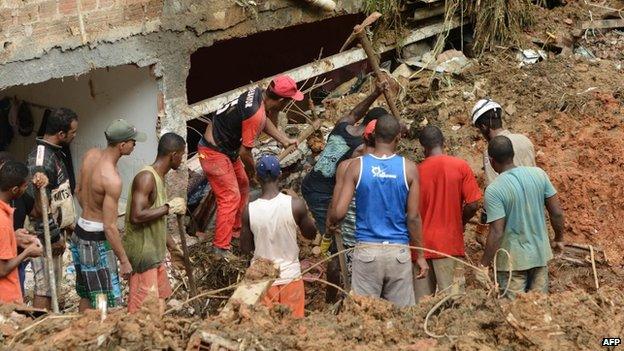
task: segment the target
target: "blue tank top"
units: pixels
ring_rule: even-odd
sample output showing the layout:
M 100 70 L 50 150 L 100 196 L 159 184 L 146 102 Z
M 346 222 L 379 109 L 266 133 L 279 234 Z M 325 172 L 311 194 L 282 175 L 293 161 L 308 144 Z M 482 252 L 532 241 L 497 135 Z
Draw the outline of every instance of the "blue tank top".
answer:
M 409 244 L 409 239 L 406 218 L 407 199 L 409 190 L 405 173 L 405 158 L 395 155 L 385 158 L 378 158 L 372 155 L 360 156 L 361 163 L 359 179 L 356 188 L 356 229 L 355 234 L 357 242 L 385 242 L 399 244 Z

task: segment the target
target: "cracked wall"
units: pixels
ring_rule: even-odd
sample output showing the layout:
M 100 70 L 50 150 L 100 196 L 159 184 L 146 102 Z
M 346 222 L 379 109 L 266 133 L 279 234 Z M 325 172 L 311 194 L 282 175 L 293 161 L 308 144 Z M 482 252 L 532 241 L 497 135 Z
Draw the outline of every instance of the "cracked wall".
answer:
M 190 66 L 190 55 L 199 48 L 210 46 L 215 42 L 258 32 L 279 29 L 341 15 L 361 12 L 362 0 L 340 0 L 336 12 L 324 13 L 302 0 L 260 0 L 255 7 L 241 7 L 233 1 L 157 0 L 5 0 L 0 6 L 0 90 L 13 86 L 37 83 L 56 78 L 79 76 L 95 69 L 132 64 L 142 67 L 153 65 L 160 92 L 157 131 L 173 131 L 185 137 L 188 108 L 186 93 L 186 80 Z M 185 179 L 182 171 L 173 178 Z

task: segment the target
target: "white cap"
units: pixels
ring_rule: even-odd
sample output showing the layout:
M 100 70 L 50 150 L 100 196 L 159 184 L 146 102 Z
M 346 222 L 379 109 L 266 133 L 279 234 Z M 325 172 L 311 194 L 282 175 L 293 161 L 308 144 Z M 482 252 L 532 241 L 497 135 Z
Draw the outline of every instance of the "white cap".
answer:
M 480 99 L 474 106 L 471 112 L 471 116 L 472 124 L 474 125 L 480 116 L 486 112 L 493 109 L 502 109 L 502 107 L 496 102 L 490 99 Z

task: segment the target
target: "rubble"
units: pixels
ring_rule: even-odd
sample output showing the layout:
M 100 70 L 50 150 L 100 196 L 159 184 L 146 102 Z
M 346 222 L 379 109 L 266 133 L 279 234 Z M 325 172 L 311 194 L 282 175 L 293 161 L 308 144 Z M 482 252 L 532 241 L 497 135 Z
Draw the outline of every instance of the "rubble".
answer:
M 514 301 L 498 300 L 493 294 L 476 286 L 472 272 L 468 270 L 466 294 L 448 301 L 427 320 L 428 333 L 424 330 L 425 318 L 442 297 L 429 298 L 412 308 L 399 309 L 384 301 L 354 296 L 345 297 L 339 313 L 333 315 L 323 300 L 325 268 L 323 264 L 304 276 L 306 291 L 306 319 L 292 320 L 284 307 L 267 308 L 259 305 L 234 304 L 228 316 L 219 315 L 235 286 L 248 274 L 248 258 L 224 258 L 210 254 L 210 243 L 201 242 L 190 247 L 199 291 L 208 294 L 191 302 L 184 281 L 176 280 L 174 296 L 168 302 L 169 312 L 162 318 L 155 315 L 153 305 L 134 315 L 127 315 L 123 309 L 111 310 L 103 323 L 97 310 L 81 315 L 26 317 L 8 305 L 0 307 L 0 347 L 8 349 L 130 349 L 163 348 L 176 350 L 218 344 L 227 349 L 278 349 L 311 350 L 344 349 L 367 350 L 407 349 L 510 350 L 598 349 L 603 337 L 621 335 L 624 323 L 623 262 L 624 239 L 618 234 L 624 231 L 623 173 L 624 107 L 621 67 L 624 56 L 624 35 L 618 30 L 605 30 L 596 35 L 589 34 L 564 45 L 570 32 L 588 16 L 586 7 L 579 1 L 568 1 L 568 5 L 549 10 L 538 8 L 532 12 L 535 23 L 525 31 L 532 38 L 561 47 L 573 48 L 579 55 L 558 54 L 529 40 L 520 55 L 532 63 L 519 68 L 513 51 L 506 47 L 473 60 L 456 51 L 443 52 L 434 59 L 435 71 L 455 73 L 413 77 L 407 65 L 395 70 L 406 90 L 402 103 L 402 117 L 412 120 L 411 136 L 401 140 L 400 151 L 416 161 L 423 157 L 416 138 L 418 129 L 427 124 L 439 126 L 445 133 L 448 153 L 466 159 L 480 178 L 485 141 L 470 124 L 468 114 L 475 100 L 488 96 L 502 104 L 506 124 L 511 130 L 527 134 L 535 144 L 538 165 L 546 170 L 558 191 L 566 216 L 566 242 L 580 247 L 595 248 L 597 289 L 587 249 L 570 249 L 550 263 L 550 295 L 526 294 Z M 343 85 L 340 93 L 323 100 L 322 126 L 283 161 L 286 184 L 298 184 L 312 165 L 334 123 L 365 97 L 372 87 L 371 80 L 357 78 Z M 480 242 L 488 227 L 470 223 L 466 227 L 467 260 L 477 261 L 482 253 Z M 306 269 L 321 260 L 313 251 L 313 243 L 301 242 L 301 266 Z M 275 269 L 267 263 L 253 275 L 257 278 L 275 277 Z M 256 152 L 279 153 L 282 149 L 273 141 L 261 144 Z M 414 53 L 404 62 L 425 62 L 426 54 Z M 300 134 L 307 124 L 295 126 Z M 602 18 L 603 11 L 595 11 L 596 18 Z M 190 338 L 196 332 L 200 340 Z M 194 186 L 202 181 L 193 178 Z M 386 104 L 381 98 L 376 104 Z

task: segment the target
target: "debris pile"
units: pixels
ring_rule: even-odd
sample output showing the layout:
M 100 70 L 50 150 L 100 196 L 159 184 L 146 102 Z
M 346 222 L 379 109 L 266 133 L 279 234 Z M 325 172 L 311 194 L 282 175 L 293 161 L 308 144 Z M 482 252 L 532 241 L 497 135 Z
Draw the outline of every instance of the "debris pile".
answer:
M 445 301 L 426 318 L 442 297 L 430 298 L 411 308 L 399 309 L 384 301 L 354 296 L 345 299 L 336 316 L 324 302 L 324 265 L 306 275 L 306 319 L 292 320 L 282 305 L 269 308 L 232 303 L 231 314 L 216 316 L 233 292 L 220 289 L 236 286 L 243 280 L 275 277 L 277 271 L 269 261 L 248 270 L 249 259 L 213 255 L 209 242 L 200 242 L 190 247 L 198 291 L 206 294 L 191 301 L 183 280 L 174 285 L 174 296 L 168 301 L 170 310 L 163 318 L 158 317 L 153 303 L 135 315 L 127 315 L 125 309 L 110 311 L 104 320 L 97 310 L 81 315 L 48 316 L 33 320 L 14 311 L 10 306 L 0 307 L 0 346 L 9 349 L 184 349 L 200 345 L 190 335 L 197 335 L 224 349 L 294 349 L 301 350 L 354 349 L 362 350 L 425 349 L 493 350 L 498 349 L 598 349 L 602 337 L 622 335 L 624 323 L 624 300 L 622 278 L 624 240 L 619 234 L 624 231 L 623 173 L 624 163 L 624 99 L 622 65 L 624 58 L 624 38 L 623 31 L 587 28 L 580 36 L 575 33 L 592 14 L 597 21 L 611 11 L 576 1 L 549 11 L 525 1 L 480 1 L 480 7 L 489 11 L 475 24 L 482 35 L 477 51 L 496 46 L 496 42 L 525 34 L 531 36 L 515 49 L 504 48 L 471 60 L 458 51 L 446 51 L 432 57 L 436 64 L 424 70 L 406 61 L 397 75 L 404 91 L 400 100 L 401 116 L 411 126 L 409 137 L 401 140 L 400 152 L 417 161 L 423 158 L 417 139 L 419 129 L 430 123 L 443 129 L 449 154 L 464 158 L 480 176 L 485 142 L 469 121 L 468 112 L 478 98 L 491 97 L 503 106 L 505 123 L 510 130 L 527 134 L 535 144 L 538 164 L 546 170 L 558 191 L 566 216 L 566 241 L 594 245 L 598 254 L 596 280 L 586 251 L 580 250 L 578 257 L 557 257 L 550 265 L 551 295 L 527 294 L 512 302 L 499 299 L 476 286 L 471 272 L 467 273 L 467 293 Z M 334 124 L 370 92 L 374 84 L 359 78 L 343 87 L 345 92 L 323 100 L 323 124 L 284 169 L 288 185 L 300 183 Z M 467 261 L 477 262 L 483 250 L 474 238 L 487 232 L 487 227 L 470 224 L 466 228 Z M 319 260 L 307 242 L 301 246 L 301 265 L 304 270 Z M 263 144 L 260 151 L 280 152 L 275 142 Z M 604 7 L 623 8 L 623 2 L 607 1 Z M 199 218 L 209 218 L 211 206 L 206 205 Z M 531 28 L 522 29 L 531 17 L 535 20 Z M 209 219 L 198 228 L 209 228 Z M 515 11 L 501 14 L 502 7 Z M 437 69 L 450 62 L 450 69 Z M 295 134 L 305 129 L 299 124 Z M 204 198 L 205 189 L 196 198 Z
M 503 348 L 518 349 L 551 349 L 563 347 L 567 349 L 595 349 L 603 336 L 621 333 L 624 322 L 624 299 L 619 290 L 614 288 L 603 288 L 595 296 L 581 290 L 558 293 L 547 296 L 531 294 L 523 296 L 512 302 L 497 300 L 482 290 L 475 289 L 450 301 L 430 317 L 427 323 L 430 334 L 444 337 L 432 338 L 424 330 L 425 317 L 441 298 L 431 298 L 412 308 L 400 309 L 385 301 L 362 297 L 355 297 L 344 300 L 344 310 L 335 316 L 327 313 L 314 312 L 301 321 L 288 318 L 279 307 L 268 309 L 262 306 L 247 307 L 242 305 L 231 319 L 225 320 L 218 317 L 211 317 L 202 325 L 201 330 L 220 337 L 246 349 L 291 349 L 304 350 L 353 349 L 381 350 L 394 349 L 437 349 L 490 350 Z

